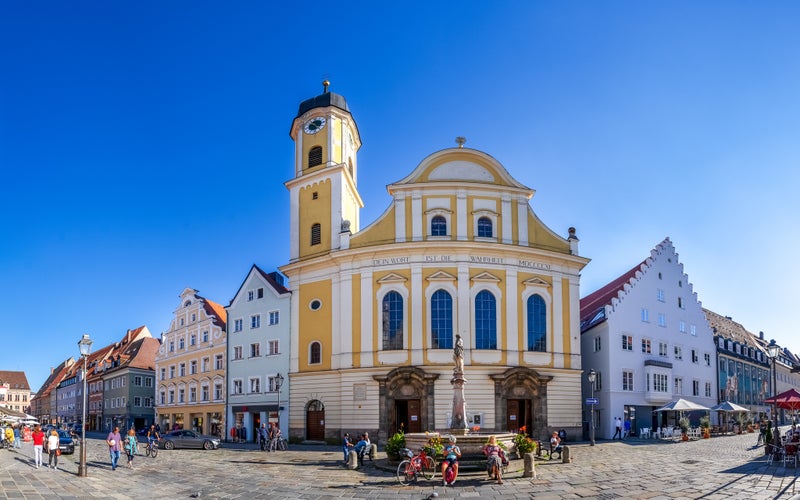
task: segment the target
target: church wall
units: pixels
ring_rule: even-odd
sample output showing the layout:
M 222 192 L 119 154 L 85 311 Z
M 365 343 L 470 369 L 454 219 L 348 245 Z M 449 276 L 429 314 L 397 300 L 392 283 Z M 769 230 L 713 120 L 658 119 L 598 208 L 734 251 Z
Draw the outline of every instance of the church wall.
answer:
M 304 284 L 300 286 L 297 300 L 299 301 L 299 320 L 297 329 L 299 357 L 299 370 L 304 371 L 311 371 L 328 370 L 331 366 L 331 358 L 333 342 L 332 329 L 332 313 L 331 280 L 322 280 L 316 282 Z M 309 364 L 309 347 L 314 340 L 322 343 L 321 364 Z M 310 302 L 315 299 L 321 300 L 323 306 L 314 312 L 310 307 Z

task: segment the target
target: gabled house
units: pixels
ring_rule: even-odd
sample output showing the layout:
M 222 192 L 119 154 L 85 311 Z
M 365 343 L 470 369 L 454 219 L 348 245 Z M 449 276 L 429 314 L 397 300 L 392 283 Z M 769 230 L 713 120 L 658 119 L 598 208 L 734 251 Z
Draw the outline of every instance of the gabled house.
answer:
M 75 361 L 74 358 L 70 357 L 56 367 L 51 369 L 51 373 L 48 377 L 32 400 L 31 407 L 31 414 L 37 418 L 42 423 L 56 423 L 56 408 L 57 387 L 69 369 Z
M 276 272 L 266 273 L 254 264 L 244 281 L 226 309 L 228 321 L 227 366 L 227 425 L 226 436 L 230 436 L 230 429 L 248 429 L 244 434 L 246 441 L 254 441 L 255 431 L 262 423 L 274 422 L 283 430 L 288 424 L 288 414 L 280 408 L 288 406 L 289 390 L 288 377 L 290 365 L 290 304 L 291 294 L 284 284 L 284 277 Z
M 611 438 L 615 431 L 614 418 L 630 421 L 633 434 L 644 428 L 655 428 L 674 423 L 674 414 L 657 414 L 652 411 L 677 398 L 683 398 L 709 407 L 716 404 L 716 367 L 713 335 L 696 294 L 670 240 L 666 238 L 652 250 L 649 257 L 605 286 L 581 299 L 581 348 L 584 373 L 594 368 L 596 375 L 593 391 L 585 375 L 583 379 L 583 395 L 585 399 L 593 395 L 600 402 L 593 407 L 597 438 Z M 591 413 L 585 408 L 584 422 L 591 422 Z
M 0 407 L 8 408 L 17 412 L 27 413 L 30 408 L 30 403 L 31 389 L 24 371 L 10 371 L 0 370 Z
M 168 331 L 162 333 L 161 342 L 156 357 L 157 393 L 157 422 L 162 430 L 173 429 L 190 429 L 201 433 L 222 436 L 224 430 L 225 398 L 226 312 L 223 306 L 199 295 L 196 289 L 186 288 L 180 295 L 180 302 L 172 320 Z
M 122 340 L 118 354 L 107 360 L 101 373 L 103 385 L 104 419 L 107 428 L 119 425 L 122 430 L 133 428 L 137 430 L 155 423 L 154 403 L 155 397 L 155 356 L 160 344 L 159 340 L 151 337 L 148 330 L 146 336 L 141 335 L 133 340 L 127 337 Z

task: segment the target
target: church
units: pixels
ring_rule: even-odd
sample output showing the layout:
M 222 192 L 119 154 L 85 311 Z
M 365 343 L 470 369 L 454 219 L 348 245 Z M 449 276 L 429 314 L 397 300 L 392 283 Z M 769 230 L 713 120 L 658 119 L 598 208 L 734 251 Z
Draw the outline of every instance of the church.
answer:
M 358 127 L 343 96 L 329 91 L 326 80 L 323 93 L 302 102 L 289 130 L 295 147 L 294 176 L 284 184 L 290 192 L 290 262 L 281 268 L 292 292 L 291 325 L 289 436 L 306 440 L 338 439 L 344 432 L 370 432 L 373 441 L 383 442 L 396 431 L 420 432 L 448 429 L 453 411 L 453 353 L 457 334 L 463 342 L 463 369 L 467 427 L 484 431 L 514 431 L 522 429 L 539 439 L 559 428 L 578 436 L 582 430 L 579 273 L 589 260 L 578 254 L 578 239 L 572 227 L 563 237 L 546 226 L 529 206 L 535 191 L 516 181 L 501 163 L 485 152 L 463 147 L 464 139 L 457 138 L 458 147 L 432 152 L 403 178 L 388 184 L 389 206 L 378 219 L 362 226 L 359 213 L 363 205 L 358 189 L 358 151 L 361 145 Z

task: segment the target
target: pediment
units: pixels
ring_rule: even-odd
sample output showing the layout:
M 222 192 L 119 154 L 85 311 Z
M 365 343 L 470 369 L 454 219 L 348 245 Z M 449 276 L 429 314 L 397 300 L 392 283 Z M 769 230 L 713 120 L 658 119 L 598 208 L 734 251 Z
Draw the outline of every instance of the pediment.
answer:
M 522 284 L 526 286 L 539 287 L 548 287 L 551 285 L 543 279 L 537 277 L 533 277 L 523 281 Z
M 487 282 L 492 282 L 499 283 L 501 280 L 495 276 L 488 272 L 482 272 L 477 275 L 471 278 L 472 281 Z
M 395 273 L 390 273 L 376 281 L 381 284 L 387 283 L 391 283 L 406 282 L 407 278 Z
M 429 281 L 454 281 L 458 278 L 444 271 L 438 271 L 433 274 L 426 279 Z

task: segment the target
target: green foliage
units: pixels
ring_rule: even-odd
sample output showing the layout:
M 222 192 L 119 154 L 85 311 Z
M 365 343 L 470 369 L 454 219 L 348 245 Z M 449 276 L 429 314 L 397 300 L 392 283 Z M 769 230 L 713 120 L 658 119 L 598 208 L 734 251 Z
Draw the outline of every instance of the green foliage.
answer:
M 531 452 L 535 451 L 536 447 L 536 443 L 529 437 L 523 433 L 519 433 L 514 436 L 514 442 L 517 452 L 520 456 Z
M 702 428 L 710 428 L 710 417 L 708 416 L 702 416 L 699 421 Z
M 385 449 L 388 457 L 395 460 L 399 458 L 399 453 L 405 446 L 405 437 L 404 433 L 401 429 L 400 431 L 391 436 L 387 442 Z
M 427 443 L 424 447 L 425 452 L 430 456 L 437 457 L 441 456 L 444 448 L 444 445 L 441 438 L 438 434 L 433 434 L 429 436 Z
M 679 420 L 678 425 L 684 434 L 688 433 L 688 431 L 690 427 L 690 422 L 688 418 L 684 417 Z

